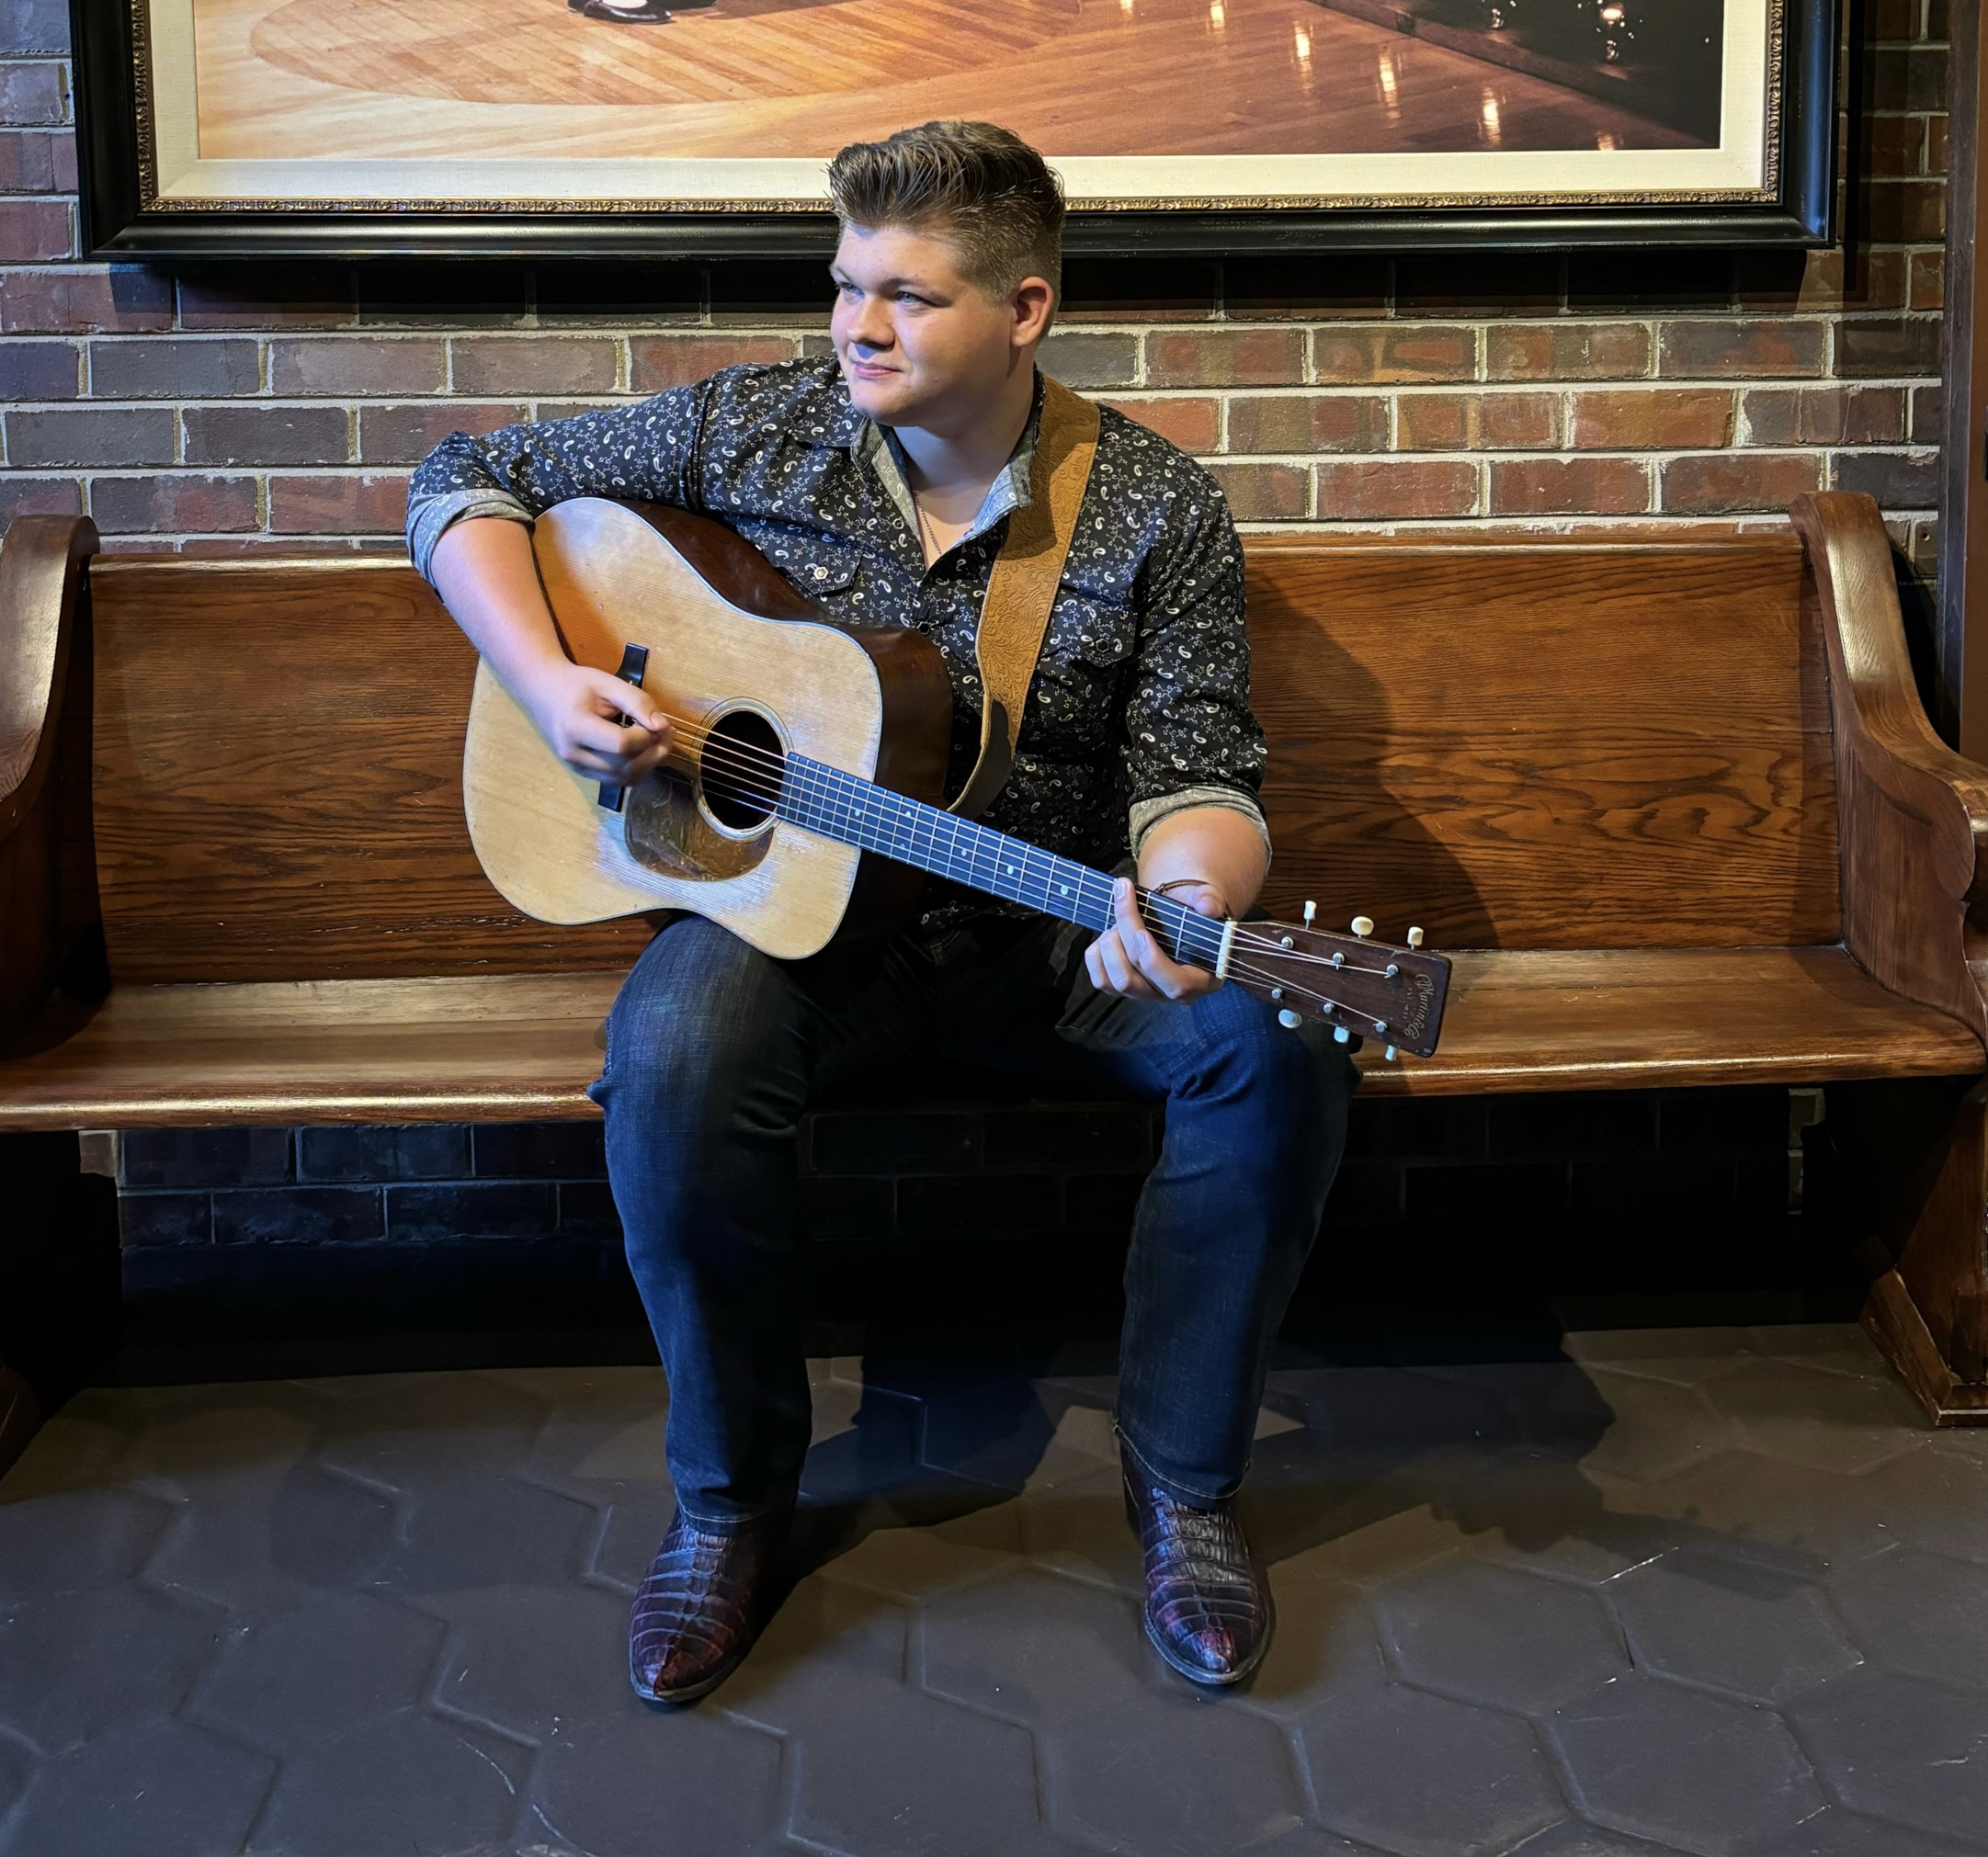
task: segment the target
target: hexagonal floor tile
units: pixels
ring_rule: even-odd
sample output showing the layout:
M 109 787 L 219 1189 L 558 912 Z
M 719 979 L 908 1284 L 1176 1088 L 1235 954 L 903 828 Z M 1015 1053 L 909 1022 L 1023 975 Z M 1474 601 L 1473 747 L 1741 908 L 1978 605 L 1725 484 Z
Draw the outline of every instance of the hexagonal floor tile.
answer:
M 1874 1818 L 1978 1843 L 1988 1822 L 1988 1697 L 1980 1691 L 1955 1691 L 1867 1665 L 1812 1692 L 1789 1705 L 1789 1713 L 1823 1776 L 1846 1807 Z
M 517 1814 L 518 1786 L 527 1761 L 521 1751 L 418 1710 L 406 1710 L 368 1723 L 283 1761 L 250 1849 L 255 1857 L 415 1857 L 421 1852 L 488 1849 L 506 1838 Z
M 28 1749 L 8 1738 L 0 1737 L 0 1825 L 4 1825 L 7 1815 L 25 1792 L 36 1771 L 37 1763 Z
M 1145 1686 L 1150 1656 L 1135 1603 L 1119 1594 L 1036 1571 L 1017 1571 L 937 1597 L 923 1609 L 921 1679 L 926 1688 L 1007 1719 L 1032 1724 L 1118 1708 Z
M 1759 1360 L 1719 1378 L 1708 1387 L 1714 1407 L 1732 1420 L 1744 1447 L 1773 1459 L 1822 1470 L 1855 1474 L 1926 1445 L 1929 1437 L 1921 1410 L 1896 1380 L 1855 1377 L 1786 1361 Z
M 240 1849 L 268 1788 L 276 1762 L 172 1719 L 132 1724 L 48 1762 L 30 1785 L 0 1848 L 19 1857 L 196 1857 Z
M 816 1845 L 881 1857 L 927 1853 L 953 1857 L 967 1826 L 974 1840 L 994 1840 L 1032 1825 L 1039 1817 L 1034 1748 L 1026 1729 L 974 1713 L 928 1692 L 914 1691 L 858 1672 L 848 1672 L 805 1718 L 789 1716 L 788 1750 L 795 1768 L 795 1794 L 790 1832 Z
M 1331 1829 L 1409 1857 L 1493 1857 L 1567 1816 L 1567 1806 L 1530 1728 L 1521 1719 L 1392 1684 L 1378 1694 L 1351 1693 L 1301 1718 L 1302 1741 L 1319 1816 Z
M 0 1501 L 0 1602 L 112 1585 L 134 1576 L 146 1565 L 176 1519 L 177 1505 L 124 1489 L 81 1489 Z
M 1380 1629 L 1363 1589 L 1316 1572 L 1304 1557 L 1270 1566 L 1268 1575 L 1275 1610 L 1276 1627 L 1267 1654 L 1253 1678 L 1234 1694 L 1237 1705 L 1286 1720 L 1314 1707 L 1329 1696 L 1362 1687 L 1376 1693 L 1387 1681 Z
M 1904 1546 L 1834 1573 L 1827 1589 L 1848 1624 L 1852 1637 L 1872 1660 L 1902 1671 L 1957 1684 L 1988 1686 L 1988 1580 L 1979 1566 Z
M 1637 1675 L 1614 1681 L 1556 1711 L 1546 1725 L 1572 1780 L 1583 1815 L 1606 1826 L 1714 1857 L 1722 1857 L 1799 1825 L 1827 1802 L 1782 1719 L 1770 1709 L 1722 1699 L 1656 1678 Z
M 294 1609 L 235 1632 L 189 1704 L 196 1719 L 278 1753 L 302 1751 L 377 1716 L 401 1712 L 424 1699 L 431 1681 L 444 1634 L 440 1622 L 381 1598 L 321 1592 Z
M 0 1606 L 0 1723 L 51 1756 L 96 1736 L 117 1721 L 173 1709 L 220 1648 L 224 1618 L 212 1609 L 193 1609 L 138 1585 L 121 1585 L 83 1594 L 62 1595 Z
M 1630 1668 L 1618 1632 L 1597 1599 L 1585 1588 L 1457 1557 L 1434 1563 L 1376 1592 L 1375 1604 L 1384 1638 L 1402 1675 L 1412 1682 L 1463 1700 L 1523 1712 L 1540 1710 Z
M 370 1376 L 344 1384 L 327 1383 L 343 1396 L 329 1416 L 330 1434 L 320 1455 L 323 1462 L 371 1481 L 409 1491 L 430 1480 L 460 1481 L 481 1469 L 500 1473 L 528 1461 L 550 1410 L 540 1398 L 491 1377 L 471 1374 L 438 1374 Z
M 1702 1385 L 1681 1385 L 1596 1365 L 1589 1370 L 1596 1390 L 1612 1415 L 1597 1441 L 1580 1459 L 1586 1469 L 1630 1481 L 1647 1481 L 1682 1472 L 1730 1447 L 1735 1434 L 1732 1421 L 1716 1410 Z
M 1607 1589 L 1639 1663 L 1652 1670 L 1763 1701 L 1780 1702 L 1860 1662 L 1816 1584 L 1785 1567 L 1688 1547 L 1619 1577 Z
M 1659 1844 L 1582 1821 L 1568 1820 L 1514 1849 L 1508 1857 L 1685 1857 L 1676 1847 Z
M 1830 1806 L 1790 1833 L 1751 1850 L 1747 1857 L 1978 1857 L 1984 1847 L 1979 1843 L 1960 1843 L 1945 1837 L 1854 1814 L 1837 1806 Z
M 1860 1499 L 1880 1509 L 1894 1524 L 1891 1533 L 1921 1547 L 1959 1558 L 1988 1563 L 1988 1457 L 1977 1457 L 1963 1450 L 1954 1433 L 1937 1434 L 1926 1448 L 1885 1464 L 1858 1479 Z
M 380 1590 L 408 1594 L 433 1594 L 475 1587 L 513 1584 L 555 1584 L 579 1577 L 600 1523 L 599 1513 L 577 1499 L 504 1476 L 470 1474 L 457 1478 L 427 1478 L 409 1492 L 401 1538 L 386 1554 L 372 1581 Z
M 1251 1851 L 1302 1825 L 1306 1800 L 1287 1738 L 1272 1723 L 1196 1694 L 1183 1684 L 1172 1694 L 1143 1689 L 1108 1707 L 1059 1720 L 1038 1728 L 1046 1814 L 1060 1829 L 1108 1850 L 1149 1857 L 1207 1857 L 1207 1853 Z
M 702 1710 L 665 1711 L 643 1708 L 629 1696 L 627 1709 L 612 1717 L 556 1726 L 535 1771 L 528 1817 L 561 1841 L 599 1857 L 722 1857 L 765 1849 L 784 1823 L 781 1739 Z
M 1688 1520 L 1693 1530 L 1724 1535 L 1748 1551 L 1781 1548 L 1796 1559 L 1836 1566 L 1884 1551 L 1897 1543 L 1896 1515 L 1869 1476 L 1844 1475 L 1764 1457 L 1750 1452 L 1733 1452 L 1677 1477 L 1647 1485 L 1620 1487 L 1616 1500 L 1656 1515 Z
M 521 1738 L 547 1743 L 576 1723 L 621 1715 L 636 1705 L 628 1678 L 628 1602 L 618 1593 L 575 1583 L 562 1586 L 480 1589 L 427 1602 L 451 1626 L 449 1648 L 434 1693 L 439 1703 Z
M 275 1466 L 269 1476 L 252 1470 L 205 1478 L 183 1507 L 179 1523 L 146 1569 L 150 1580 L 169 1590 L 242 1611 L 267 1613 L 300 1604 L 319 1588 L 360 1588 L 373 1577 L 393 1543 L 400 1501 L 305 1459 Z

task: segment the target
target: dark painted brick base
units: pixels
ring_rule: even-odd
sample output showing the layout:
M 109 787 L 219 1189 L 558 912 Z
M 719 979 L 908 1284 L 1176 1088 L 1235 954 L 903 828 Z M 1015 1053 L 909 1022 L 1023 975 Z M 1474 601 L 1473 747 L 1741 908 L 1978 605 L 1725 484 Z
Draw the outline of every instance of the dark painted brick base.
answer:
M 1345 1164 L 1328 1212 L 1327 1231 L 1347 1240 L 1467 1227 L 1482 1234 L 1549 1233 L 1603 1223 L 1627 1234 L 1676 1226 L 1702 1230 L 1780 1218 L 1789 1207 L 1790 1093 L 1763 1089 L 1355 1102 Z M 128 1253 L 164 1246 L 423 1246 L 498 1240 L 601 1246 L 620 1237 L 596 1124 L 518 1124 L 496 1126 L 133 1131 L 123 1137 L 119 1176 L 122 1239 Z M 804 1179 L 812 1231 L 821 1240 L 923 1241 L 1054 1236 L 1122 1237 L 1163 1131 L 1160 1111 L 1145 1104 L 966 1101 L 928 1107 L 838 1108 L 813 1115 L 803 1132 Z

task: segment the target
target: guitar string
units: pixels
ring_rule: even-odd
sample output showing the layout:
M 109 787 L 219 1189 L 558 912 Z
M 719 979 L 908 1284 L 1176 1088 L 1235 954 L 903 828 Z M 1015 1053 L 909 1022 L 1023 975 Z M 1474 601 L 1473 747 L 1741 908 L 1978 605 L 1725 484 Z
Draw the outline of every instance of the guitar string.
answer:
M 702 761 L 719 750 L 726 759 L 720 765 L 726 777 L 739 782 L 744 797 L 760 809 L 763 817 L 778 815 L 778 803 L 767 804 L 762 794 L 745 786 L 747 778 L 766 779 L 778 773 L 783 784 L 794 776 L 793 757 L 722 737 L 716 729 L 664 709 L 660 711 L 674 730 L 697 740 Z M 1205 966 L 1218 958 L 1223 924 L 1177 904 L 1181 918 L 1170 928 L 1161 923 L 1150 924 L 1175 941 L 1176 954 L 1186 952 L 1190 934 L 1196 943 L 1195 952 L 1210 957 Z M 1228 971 L 1294 992 L 1338 1011 L 1353 1013 L 1378 1026 L 1385 1026 L 1386 1020 L 1366 1010 L 1334 1001 L 1327 995 L 1283 979 L 1280 976 L 1250 964 L 1239 964 L 1232 957 Z M 1239 926 L 1233 943 L 1270 951 L 1283 960 L 1334 968 L 1333 960 L 1286 947 L 1278 940 Z M 1334 970 L 1387 978 L 1382 968 L 1339 965 Z M 1087 876 L 1110 883 L 1104 875 L 1078 866 L 1080 890 Z M 880 844 L 862 846 L 890 855 L 889 847 Z M 1033 852 L 1053 858 L 1057 855 L 1025 844 L 1024 854 Z M 1141 890 L 1136 893 L 1141 900 L 1156 897 L 1156 891 Z M 889 794 L 890 788 L 873 788 L 878 794 Z M 1104 901 L 1079 896 L 1081 900 Z M 973 821 L 953 821 L 956 825 Z
M 766 778 L 777 772 L 784 782 L 793 778 L 797 770 L 788 756 L 744 743 L 732 742 L 707 728 L 664 712 L 674 724 L 681 724 L 687 735 L 703 735 L 706 755 L 721 750 L 731 764 L 721 762 L 721 770 L 726 778 L 740 782 L 740 797 L 757 807 L 762 816 L 778 815 L 778 802 L 768 806 L 762 794 L 744 785 L 747 777 Z M 1176 955 L 1186 953 L 1188 940 L 1196 942 L 1194 952 L 1210 958 L 1201 964 L 1210 965 L 1219 955 L 1222 924 L 1176 904 L 1180 919 L 1170 927 L 1162 922 L 1149 925 L 1175 941 Z M 1244 930 L 1238 933 L 1236 942 L 1274 951 L 1281 959 L 1333 968 L 1330 958 L 1304 954 L 1256 932 Z M 1333 1002 L 1329 996 L 1290 982 L 1281 982 L 1303 996 L 1356 1014 L 1378 1025 L 1385 1025 L 1382 1018 L 1362 1009 Z M 1231 958 L 1230 970 L 1270 985 L 1280 984 L 1280 977 L 1253 965 L 1240 966 Z M 1389 979 L 1383 968 L 1341 965 L 1334 970 Z M 1086 876 L 1109 885 L 1110 879 L 1080 865 L 1079 888 Z M 890 855 L 890 847 L 881 842 L 862 846 Z M 1024 845 L 1023 850 L 1055 858 L 1039 848 Z M 1105 907 L 1106 899 L 1079 898 Z M 1156 892 L 1140 891 L 1141 899 L 1153 899 Z M 824 797 L 817 781 L 813 786 L 815 798 Z M 889 788 L 871 788 L 878 795 L 889 794 Z M 841 770 L 824 769 L 827 773 L 839 775 Z M 957 826 L 971 821 L 953 821 Z

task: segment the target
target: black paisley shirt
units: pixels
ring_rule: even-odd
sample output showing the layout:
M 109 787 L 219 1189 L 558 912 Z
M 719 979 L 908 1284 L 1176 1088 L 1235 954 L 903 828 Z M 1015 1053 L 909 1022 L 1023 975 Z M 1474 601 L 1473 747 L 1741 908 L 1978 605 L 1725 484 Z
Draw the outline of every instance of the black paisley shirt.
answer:
M 413 475 L 407 542 L 424 576 L 438 537 L 463 516 L 531 517 L 556 502 L 588 494 L 663 502 L 716 516 L 755 544 L 793 584 L 839 619 L 916 627 L 941 650 L 956 695 L 949 793 L 962 786 L 978 753 L 982 700 L 973 647 L 982 606 L 1010 511 L 1028 500 L 1035 419 L 964 538 L 927 568 L 904 468 L 893 438 L 852 407 L 834 357 L 729 369 L 638 403 L 444 440 Z M 1014 774 L 983 816 L 985 823 L 1058 854 L 1109 868 L 1164 814 L 1191 805 L 1224 805 L 1264 825 L 1255 799 L 1265 759 L 1264 738 L 1250 708 L 1242 553 L 1221 491 L 1205 470 L 1161 436 L 1106 408 L 1093 471 L 1019 733 Z M 935 883 L 927 890 L 926 929 L 1007 907 Z

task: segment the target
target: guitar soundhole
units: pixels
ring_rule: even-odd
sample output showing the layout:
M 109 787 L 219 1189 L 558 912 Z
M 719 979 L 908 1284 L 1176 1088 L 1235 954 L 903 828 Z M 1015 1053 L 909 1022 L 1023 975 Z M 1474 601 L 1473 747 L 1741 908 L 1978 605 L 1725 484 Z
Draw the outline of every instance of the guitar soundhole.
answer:
M 736 837 L 750 834 L 764 829 L 773 818 L 784 773 L 784 744 L 770 720 L 756 709 L 741 708 L 728 712 L 711 726 L 700 754 L 700 789 L 704 809 L 719 829 Z

